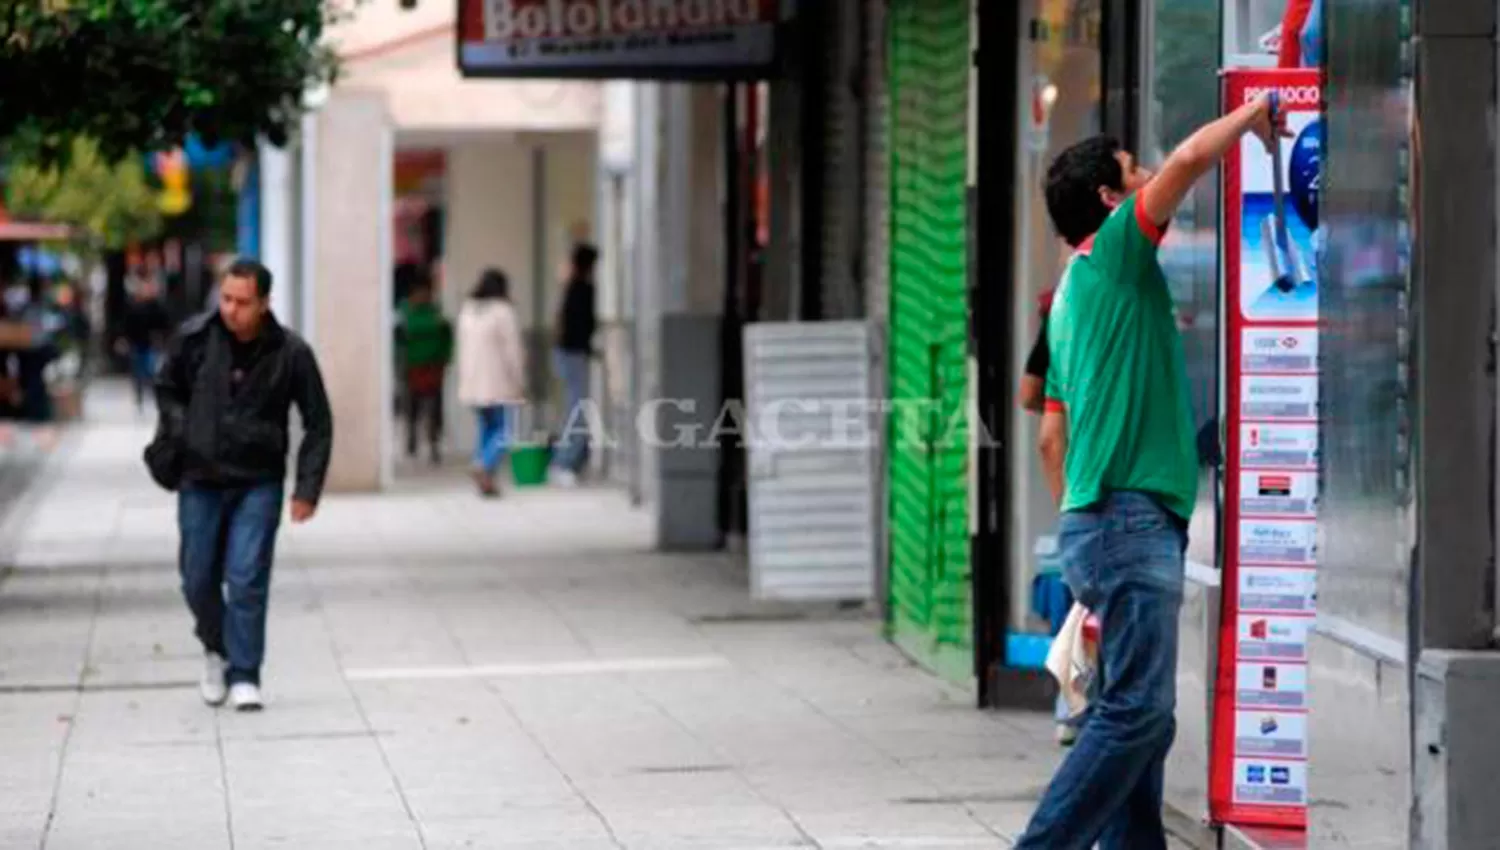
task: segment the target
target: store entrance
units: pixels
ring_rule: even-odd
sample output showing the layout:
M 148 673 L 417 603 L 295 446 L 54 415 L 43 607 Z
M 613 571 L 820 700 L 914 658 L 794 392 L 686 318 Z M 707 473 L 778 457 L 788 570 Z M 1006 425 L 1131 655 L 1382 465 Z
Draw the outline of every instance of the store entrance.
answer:
M 975 542 L 976 664 L 982 705 L 1044 704 L 1052 688 L 1042 669 L 1054 624 L 1066 615 L 1069 598 L 1054 564 L 1056 508 L 1042 476 L 1036 452 L 1038 417 L 1018 407 L 1015 389 L 1042 322 L 1040 306 L 1055 285 L 1071 253 L 1050 225 L 1042 189 L 1047 166 L 1061 151 L 1078 141 L 1107 130 L 1130 144 L 1133 128 L 1137 3 L 1130 0 L 1026 0 L 1015 7 L 981 5 L 979 17 L 978 126 L 980 156 L 973 202 L 976 216 L 972 338 L 978 376 L 979 416 L 986 429 L 977 455 L 978 515 Z

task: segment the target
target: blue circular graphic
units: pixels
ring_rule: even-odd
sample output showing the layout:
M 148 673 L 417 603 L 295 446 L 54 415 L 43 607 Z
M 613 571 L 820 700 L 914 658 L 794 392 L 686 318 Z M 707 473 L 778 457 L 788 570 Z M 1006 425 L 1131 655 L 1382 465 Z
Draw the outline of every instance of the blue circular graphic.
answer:
M 1289 194 L 1293 208 L 1310 232 L 1318 228 L 1321 157 L 1323 142 L 1322 121 L 1320 117 L 1304 128 L 1294 141 L 1288 166 Z

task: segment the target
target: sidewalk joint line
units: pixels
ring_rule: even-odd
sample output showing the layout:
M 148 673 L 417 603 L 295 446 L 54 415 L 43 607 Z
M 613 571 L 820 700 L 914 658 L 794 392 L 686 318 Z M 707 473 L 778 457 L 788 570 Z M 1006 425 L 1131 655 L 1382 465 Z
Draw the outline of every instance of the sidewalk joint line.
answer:
M 627 850 L 626 846 L 605 814 L 583 790 L 534 731 L 525 723 L 520 714 L 496 685 L 493 678 L 480 679 L 483 690 L 491 694 L 523 734 L 564 781 L 576 798 L 580 800 L 602 827 L 617 850 Z M 460 660 L 472 669 L 472 659 L 463 643 L 446 618 L 438 617 L 438 622 Z M 419 582 L 412 582 L 414 587 L 424 600 L 430 602 L 425 589 Z M 542 603 L 551 607 L 551 603 L 542 598 Z M 571 624 L 564 625 L 572 631 Z M 528 592 L 532 597 L 538 594 Z
M 344 670 L 345 677 L 350 681 L 372 681 L 517 678 L 665 672 L 685 672 L 722 669 L 732 666 L 724 656 L 652 657 L 486 665 L 406 668 L 360 668 Z
M 222 731 L 220 712 L 216 710 L 213 713 L 215 743 L 221 776 L 221 786 L 223 794 L 226 827 L 229 850 L 235 850 L 235 838 L 231 791 Z
M 321 589 L 307 567 L 299 564 L 297 568 L 304 578 L 329 644 L 330 651 L 338 668 L 340 678 L 366 732 L 373 743 L 403 810 L 412 826 L 420 848 L 427 850 L 428 844 L 423 826 L 396 771 L 382 737 L 375 728 L 359 695 L 351 682 L 329 619 L 327 607 L 324 603 Z
M 85 637 L 83 654 L 78 674 L 77 688 L 59 752 L 43 830 L 39 843 L 39 850 L 46 850 L 56 821 L 70 748 L 77 726 L 84 696 L 83 682 L 92 665 L 93 648 L 103 604 L 104 590 L 109 567 L 102 565 L 98 569 L 95 583 L 88 631 Z M 114 531 L 118 532 L 118 514 Z

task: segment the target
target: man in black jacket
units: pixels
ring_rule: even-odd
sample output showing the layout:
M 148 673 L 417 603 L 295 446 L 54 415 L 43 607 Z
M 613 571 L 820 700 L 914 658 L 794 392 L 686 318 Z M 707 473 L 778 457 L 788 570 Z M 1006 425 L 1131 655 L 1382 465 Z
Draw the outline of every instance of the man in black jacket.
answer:
M 135 280 L 130 302 L 124 313 L 121 337 L 116 346 L 119 353 L 128 357 L 137 410 L 142 411 L 152 384 L 159 352 L 172 328 L 172 320 L 165 305 L 160 298 L 155 281 L 141 275 Z
M 314 516 L 327 471 L 332 445 L 332 417 L 314 353 L 302 339 L 279 324 L 269 310 L 270 272 L 254 260 L 237 260 L 220 282 L 218 309 L 186 322 L 172 341 L 157 376 L 156 391 L 162 431 L 181 453 L 179 497 L 180 563 L 183 590 L 207 658 L 200 693 L 211 706 L 229 700 L 236 710 L 253 711 L 262 707 L 259 683 L 264 650 L 269 582 L 284 493 L 289 443 L 288 411 L 295 404 L 304 426 L 290 511 L 293 522 L 302 523 Z
M 593 338 L 597 325 L 594 273 L 598 258 L 598 250 L 590 244 L 578 244 L 573 250 L 557 327 L 555 362 L 566 391 L 564 427 L 558 441 L 553 474 L 554 479 L 565 487 L 574 485 L 587 460 L 589 419 L 581 408 L 589 399 L 589 372 L 593 346 Z

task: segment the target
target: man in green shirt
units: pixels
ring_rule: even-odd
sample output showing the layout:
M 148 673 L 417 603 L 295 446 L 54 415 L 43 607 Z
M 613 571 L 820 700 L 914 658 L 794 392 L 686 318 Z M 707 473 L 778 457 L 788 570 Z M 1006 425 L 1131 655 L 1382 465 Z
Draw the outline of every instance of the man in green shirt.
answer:
M 1145 170 L 1111 138 L 1091 138 L 1064 151 L 1048 169 L 1046 194 L 1049 212 L 1061 236 L 1076 249 L 1055 295 L 1048 325 L 1050 355 L 1041 449 L 1045 471 L 1063 512 L 1058 535 L 1064 575 L 1075 595 L 1101 622 L 1101 685 L 1076 744 L 1050 784 L 1016 850 L 1086 850 L 1097 844 L 1104 850 L 1166 850 L 1162 816 L 1164 763 L 1175 734 L 1175 676 L 1187 526 L 1196 497 L 1197 457 L 1181 343 L 1174 316 L 1174 306 L 1156 253 L 1167 224 L 1188 192 L 1248 132 L 1271 144 L 1279 134 L 1270 99 L 1263 95 L 1196 131 L 1170 155 L 1157 175 Z

